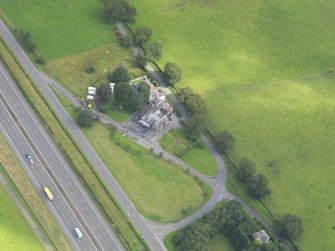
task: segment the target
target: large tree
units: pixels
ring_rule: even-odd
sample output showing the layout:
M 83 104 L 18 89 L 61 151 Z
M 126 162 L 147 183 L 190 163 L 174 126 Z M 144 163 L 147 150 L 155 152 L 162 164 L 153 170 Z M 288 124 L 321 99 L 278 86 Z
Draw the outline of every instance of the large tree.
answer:
M 152 43 L 145 47 L 146 55 L 146 57 L 148 61 L 156 61 L 160 59 L 162 55 L 162 53 L 163 45 L 159 43 Z
M 103 102 L 107 101 L 108 98 L 111 94 L 110 85 L 106 83 L 102 83 L 97 90 L 97 93 L 101 100 L 101 102 Z
M 139 83 L 137 90 L 132 89 L 134 90 L 132 92 L 130 95 L 130 108 L 135 111 L 141 109 L 146 102 L 148 102 L 148 101 L 150 94 L 150 87 L 148 84 L 144 83 Z
M 79 124 L 80 125 L 84 127 L 88 127 L 92 126 L 92 125 L 94 121 L 94 117 L 91 111 L 85 110 L 81 110 L 78 116 L 77 120 Z
M 113 73 L 108 74 L 107 78 L 108 78 L 109 81 L 113 83 L 128 82 L 131 80 L 131 76 L 126 68 L 122 66 L 119 66 L 119 67 L 115 69 Z
M 164 70 L 164 74 L 170 85 L 174 85 L 173 86 L 181 80 L 182 75 L 182 71 L 178 65 L 174 63 L 169 62 L 165 64 Z
M 215 143 L 216 147 L 220 153 L 225 153 L 227 150 L 232 149 L 235 143 L 235 139 L 232 135 L 228 130 L 224 130 L 224 131 L 217 134 L 216 135 L 214 141 L 215 139 Z
M 256 165 L 254 161 L 247 158 L 242 158 L 238 164 L 237 169 L 237 177 L 242 181 L 248 183 L 255 173 L 255 167 Z
M 122 0 L 106 0 L 104 1 L 105 9 L 105 14 L 106 18 L 109 23 L 112 23 L 118 20 L 118 21 L 125 22 L 134 22 L 136 17 L 136 9 L 128 4 L 126 1 Z
M 200 124 L 204 121 L 203 120 L 205 116 L 207 110 L 205 102 L 203 98 L 198 94 L 192 91 L 192 89 L 188 87 L 181 89 L 179 95 L 180 101 L 184 104 L 187 111 L 192 119 L 196 121 Z
M 133 35 L 134 43 L 137 45 L 142 46 L 149 41 L 152 35 L 152 30 L 148 27 L 140 27 L 136 28 Z
M 130 96 L 133 90 L 131 86 L 126 82 L 122 82 L 117 84 L 116 84 L 114 88 L 115 99 L 116 103 L 121 107 L 119 108 L 126 108 L 130 107 Z
M 271 191 L 268 187 L 268 179 L 263 175 L 260 174 L 253 176 L 250 180 L 248 184 L 248 190 L 251 195 L 257 199 L 260 199 L 267 195 L 271 193 Z
M 301 220 L 298 216 L 289 214 L 286 214 L 280 218 L 278 222 L 279 227 L 283 235 L 287 236 L 289 238 L 295 239 L 299 237 L 300 237 L 303 232 L 303 224 Z
M 201 129 L 200 129 L 198 121 L 197 121 L 192 118 L 189 118 L 185 123 L 185 131 L 186 137 L 195 142 L 199 141 L 200 133 L 201 133 Z

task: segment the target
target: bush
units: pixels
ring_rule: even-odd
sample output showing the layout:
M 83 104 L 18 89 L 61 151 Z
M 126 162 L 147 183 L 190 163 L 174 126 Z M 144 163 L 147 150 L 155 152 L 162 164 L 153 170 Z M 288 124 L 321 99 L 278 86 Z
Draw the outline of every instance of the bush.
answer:
M 91 74 L 95 72 L 95 67 L 91 65 L 92 66 L 88 66 L 85 70 L 86 73 Z
M 83 126 L 84 127 L 91 127 L 94 121 L 94 117 L 91 111 L 85 110 L 81 110 L 78 116 L 77 120 L 79 125 Z
M 39 56 L 38 56 L 35 61 L 36 61 L 37 64 L 44 65 L 46 62 L 47 61 L 43 58 L 45 57 Z
M 131 79 L 131 77 L 126 68 L 122 66 L 119 66 L 119 67 L 115 69 L 113 73 L 108 74 L 107 78 L 111 83 L 115 83 L 117 84 L 121 82 L 129 82 Z

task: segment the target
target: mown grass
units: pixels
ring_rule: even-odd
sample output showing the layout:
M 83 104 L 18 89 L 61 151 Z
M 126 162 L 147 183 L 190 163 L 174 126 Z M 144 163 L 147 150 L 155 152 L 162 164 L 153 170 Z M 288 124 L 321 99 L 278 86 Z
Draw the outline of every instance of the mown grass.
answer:
M 103 14 L 103 5 L 102 1 L 90 0 L 82 1 L 78 0 L 40 1 L 42 0 L 21 1 L 17 1 L 0 0 L 0 6 L 1 10 L 9 21 L 12 27 L 16 27 L 29 32 L 37 43 L 37 50 L 49 60 L 79 53 L 109 44 L 117 41 L 113 32 L 112 33 L 113 26 L 106 23 Z
M 0 207 L 1 212 L 0 217 L 0 250 L 20 250 L 24 251 L 37 250 L 45 250 L 29 225 L 21 214 L 19 210 L 11 199 L 1 182 L 0 187 L 0 198 L 1 202 Z
M 108 117 L 115 121 L 119 122 L 123 122 L 130 118 L 132 115 L 134 113 L 128 110 L 123 110 L 119 109 L 115 103 L 114 93 L 109 98 L 107 102 L 104 104 L 103 105 L 107 107 L 108 107 L 108 109 L 104 114 Z
M 217 234 L 217 235 L 213 237 L 214 238 L 210 240 L 208 244 L 208 250 L 211 251 L 234 251 L 234 249 L 231 244 L 229 240 L 222 234 Z
M 59 227 L 57 222 L 46 206 L 24 171 L 21 167 L 12 151 L 7 144 L 2 136 L 0 136 L 0 151 L 2 154 L 0 155 L 1 169 L 1 173 L 6 179 L 11 188 L 17 195 L 21 202 L 46 238 L 52 247 L 63 250 L 71 250 L 71 247 L 68 241 Z
M 134 77 L 143 75 L 141 70 L 137 69 L 129 55 L 129 51 L 121 47 L 116 43 L 114 43 L 109 45 L 86 52 L 54 60 L 48 62 L 44 68 L 47 73 L 58 81 L 74 94 L 83 98 L 86 98 L 88 85 L 97 87 L 102 83 L 107 82 L 107 74 L 113 72 L 117 67 L 121 65 L 127 68 Z M 88 66 L 94 66 L 95 72 L 91 74 L 84 72 Z
M 335 1 L 326 0 L 321 3 L 312 0 L 304 1 L 205 1 L 186 1 L 182 2 L 175 0 L 152 1 L 146 0 L 140 1 L 129 1 L 137 8 L 138 20 L 134 25 L 147 25 L 153 29 L 153 40 L 160 40 L 164 45 L 164 55 L 159 63 L 161 67 L 168 61 L 177 62 L 183 70 L 184 76 L 180 86 L 190 86 L 205 97 L 209 109 L 207 126 L 213 133 L 226 129 L 230 130 L 236 139 L 234 157 L 237 162 L 240 157 L 253 158 L 257 164 L 257 171 L 266 175 L 269 179 L 272 194 L 264 202 L 277 217 L 287 212 L 299 215 L 304 223 L 304 235 L 296 242 L 301 250 L 328 250 L 335 246 L 333 224 L 330 219 L 334 218 L 332 184 L 330 177 L 334 176 L 333 165 L 334 161 L 332 152 L 335 146 L 333 124 L 333 111 L 334 80 L 330 78 L 287 82 L 278 81 L 296 79 L 320 74 L 333 68 L 335 60 L 334 53 L 331 49 L 335 43 L 335 33 L 329 32 L 333 28 Z
M 186 138 L 184 130 L 172 129 L 162 137 L 159 142 L 162 147 L 167 151 L 180 158 L 191 166 L 199 171 L 204 174 L 210 176 L 215 176 L 217 172 L 217 168 L 216 163 L 209 150 L 206 145 L 202 144 L 200 145 L 196 145 L 191 141 Z
M 60 150 L 83 184 L 88 191 L 95 200 L 102 211 L 107 217 L 111 226 L 125 246 L 129 249 L 133 250 L 145 248 L 132 224 L 109 192 L 105 188 L 99 177 L 86 159 L 64 129 L 46 103 L 40 95 L 34 84 L 30 81 L 2 42 L 0 44 L 0 54 L 21 89 L 36 112 L 39 118 L 49 133 L 52 138 L 58 146 Z
M 208 200 L 212 192 L 208 186 L 193 178 L 179 167 L 160 158 L 153 154 L 148 150 L 132 141 L 116 130 L 112 130 L 99 123 L 95 123 L 91 128 L 82 128 L 83 132 L 122 187 L 131 199 L 138 210 L 146 217 L 153 220 L 163 222 L 175 221 L 195 211 Z M 62 103 L 75 119 L 78 113 L 76 109 L 63 97 L 57 94 Z

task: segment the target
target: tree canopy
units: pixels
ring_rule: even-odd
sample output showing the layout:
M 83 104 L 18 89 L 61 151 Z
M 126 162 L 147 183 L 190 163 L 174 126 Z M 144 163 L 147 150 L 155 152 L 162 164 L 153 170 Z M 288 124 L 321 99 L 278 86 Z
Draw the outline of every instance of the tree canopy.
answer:
M 299 237 L 300 237 L 303 232 L 303 224 L 301 220 L 298 216 L 290 214 L 285 214 L 279 219 L 278 224 L 282 234 L 289 238 L 295 239 Z
M 122 82 L 115 85 L 114 90 L 115 100 L 118 105 L 122 108 L 128 108 L 130 105 L 130 96 L 132 92 L 132 89 L 130 85 L 126 82 Z
M 137 45 L 142 46 L 150 40 L 152 35 L 152 31 L 151 28 L 147 27 L 137 27 L 134 32 L 133 36 L 134 42 Z
M 106 83 L 102 83 L 102 85 L 101 83 L 97 90 L 97 93 L 102 102 L 105 102 L 111 94 L 110 85 Z
M 148 61 L 156 61 L 160 59 L 162 55 L 163 45 L 159 43 L 152 43 L 148 45 L 145 48 L 146 53 L 146 57 Z
M 255 167 L 256 165 L 254 161 L 247 158 L 242 158 L 238 164 L 237 169 L 237 177 L 242 181 L 248 183 L 255 173 Z
M 126 68 L 122 66 L 120 66 L 116 68 L 113 73 L 108 74 L 107 79 L 112 83 L 117 83 L 115 84 L 122 82 L 129 82 L 131 80 L 131 76 Z
M 253 176 L 248 183 L 248 190 L 250 194 L 254 197 L 258 199 L 260 199 L 267 195 L 271 193 L 271 191 L 268 187 L 268 180 L 264 175 L 260 174 Z
M 78 116 L 77 120 L 79 124 L 80 125 L 84 127 L 88 127 L 92 126 L 92 125 L 94 121 L 94 117 L 91 111 L 85 110 L 81 110 Z
M 123 22 L 134 22 L 136 18 L 136 9 L 133 7 L 129 5 L 129 3 L 123 0 L 106 0 L 104 1 L 105 11 L 105 15 L 108 22 L 111 23 L 117 21 L 117 20 Z
M 173 86 L 181 80 L 182 75 L 182 71 L 177 64 L 169 62 L 165 64 L 164 70 L 164 74 L 170 85 L 174 85 Z
M 232 135 L 228 130 L 224 130 L 224 131 L 217 134 L 216 133 L 215 139 L 215 143 L 217 150 L 221 153 L 225 153 L 227 150 L 232 149 L 235 143 L 235 139 Z

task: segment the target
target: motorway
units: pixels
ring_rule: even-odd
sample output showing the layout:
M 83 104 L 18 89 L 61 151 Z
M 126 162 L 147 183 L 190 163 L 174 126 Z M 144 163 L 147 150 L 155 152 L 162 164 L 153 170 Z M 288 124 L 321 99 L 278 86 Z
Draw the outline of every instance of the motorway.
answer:
M 75 176 L 54 144 L 38 120 L 33 111 L 27 103 L 4 66 L 0 63 L 0 130 L 9 144 L 34 185 L 44 199 L 50 210 L 53 214 L 75 250 L 125 250 L 118 239 L 96 207 L 91 199 Z M 54 196 L 54 201 L 49 201 L 40 188 L 44 185 L 48 185 Z M 83 237 L 78 239 L 73 230 L 77 227 L 83 232 Z M 26 154 L 30 154 L 35 163 L 31 164 L 26 158 Z

